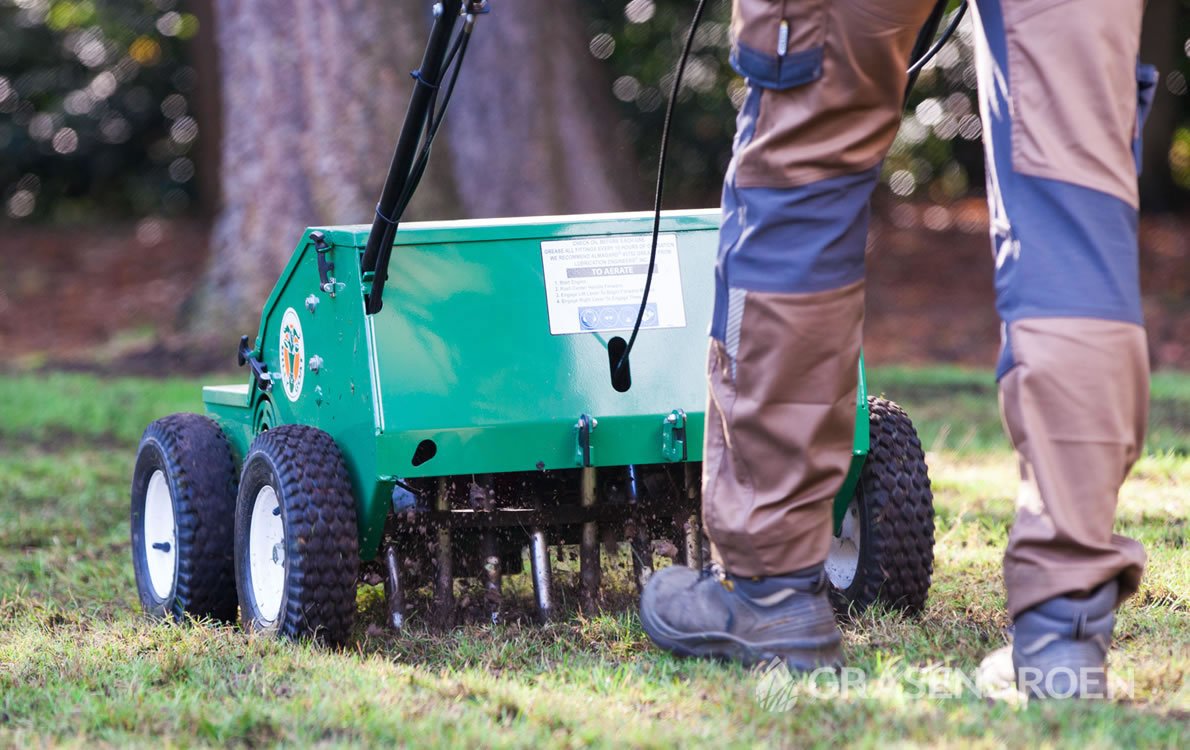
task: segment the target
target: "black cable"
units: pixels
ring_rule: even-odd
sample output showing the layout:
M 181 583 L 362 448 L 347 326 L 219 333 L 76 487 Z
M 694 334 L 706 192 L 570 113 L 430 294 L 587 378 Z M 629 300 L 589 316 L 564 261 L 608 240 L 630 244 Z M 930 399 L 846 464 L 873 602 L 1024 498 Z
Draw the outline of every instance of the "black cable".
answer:
M 680 83 L 692 46 L 693 40 L 707 0 L 699 0 L 677 65 L 664 120 L 659 156 L 658 172 L 654 204 L 654 215 L 649 263 L 640 307 L 628 342 L 616 366 L 614 377 L 618 375 L 627 362 L 640 330 L 655 270 L 666 159 L 673 111 L 680 89 Z M 920 71 L 940 50 L 954 33 L 965 14 L 969 0 L 964 0 L 952 16 L 945 30 L 936 42 L 908 68 L 909 79 L 906 98 Z M 923 28 L 924 38 L 933 36 L 948 0 L 939 0 L 936 10 Z
M 416 162 L 411 170 L 405 190 L 397 204 L 396 216 L 400 216 L 406 208 L 424 173 L 430 156 L 432 144 L 442 123 L 456 85 L 470 38 L 470 32 L 464 28 L 459 34 L 447 60 L 447 66 L 453 60 L 455 65 L 449 72 L 450 77 L 442 94 L 442 103 L 427 121 L 426 133 Z M 444 70 L 443 81 L 447 74 Z M 458 60 L 454 60 L 456 51 Z
M 942 34 L 932 46 L 908 67 L 909 79 L 904 98 L 908 100 L 908 93 L 912 89 L 918 75 L 927 63 L 935 57 L 956 31 L 968 8 L 969 0 L 964 0 L 955 11 Z
M 694 13 L 680 58 L 676 67 L 669 100 L 666 107 L 659 153 L 658 171 L 654 203 L 654 214 L 649 262 L 641 304 L 628 342 L 616 366 L 615 376 L 619 375 L 620 371 L 625 365 L 633 348 L 641 327 L 654 274 L 659 234 L 660 217 L 663 193 L 666 158 L 673 112 L 680 90 L 681 81 L 692 47 L 694 38 L 706 4 L 706 0 L 699 0 Z
M 425 116 L 423 131 L 414 149 L 414 156 L 402 189 L 388 217 L 383 218 L 388 224 L 376 265 L 372 289 L 368 292 L 366 309 L 370 315 L 380 309 L 383 291 L 387 277 L 387 265 L 398 224 L 414 193 L 427 166 L 432 144 L 439 130 L 459 76 L 473 27 L 464 16 L 462 26 L 450 43 L 439 70 L 437 82 L 429 83 L 433 89 Z M 437 103 L 441 91 L 441 104 Z
M 373 287 L 368 296 L 367 311 L 371 315 L 379 310 L 396 223 L 393 216 L 393 209 L 403 193 L 409 170 L 416 158 L 425 122 L 431 111 L 429 107 L 432 96 L 441 80 L 442 64 L 450 48 L 454 29 L 463 8 L 461 3 L 448 2 L 436 4 L 434 19 L 420 66 L 412 73 L 416 80 L 375 212 L 361 264 L 364 274 L 373 274 Z
M 439 83 L 435 88 L 431 96 L 429 110 L 431 114 L 425 121 L 425 128 L 423 139 L 432 139 L 433 126 L 437 115 L 433 114 L 437 111 L 437 106 L 438 94 L 441 89 L 441 81 L 445 80 L 451 65 L 459 51 L 465 44 L 464 40 L 469 38 L 466 25 L 466 21 L 464 18 L 464 26 L 456 35 L 444 60 L 442 67 L 442 72 Z M 457 78 L 457 67 L 453 75 Z M 444 96 L 444 102 L 449 95 L 449 93 Z M 454 87 L 448 85 L 448 89 Z

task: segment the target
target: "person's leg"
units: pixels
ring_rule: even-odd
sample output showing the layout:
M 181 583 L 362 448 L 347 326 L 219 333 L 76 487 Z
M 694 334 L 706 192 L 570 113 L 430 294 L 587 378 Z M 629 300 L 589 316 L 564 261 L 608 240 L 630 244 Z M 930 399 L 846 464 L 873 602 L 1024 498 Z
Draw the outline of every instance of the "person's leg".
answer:
M 1115 605 L 1138 587 L 1145 556 L 1139 543 L 1112 533 L 1118 490 L 1141 448 L 1147 415 L 1148 361 L 1138 287 L 1137 188 L 1134 140 L 1138 135 L 1138 54 L 1142 0 L 978 0 L 976 46 L 996 271 L 997 309 L 1003 321 L 1003 348 L 998 370 L 1003 421 L 1020 459 L 1021 487 L 1004 563 L 1008 608 L 1017 625 L 1014 658 L 1017 669 L 1037 668 L 1043 678 L 1058 667 L 1102 668 Z
M 642 599 L 642 619 L 653 640 L 674 651 L 740 656 L 741 645 L 769 623 L 784 623 L 784 631 L 754 636 L 771 644 L 786 636 L 787 651 L 837 655 L 838 632 L 826 597 L 822 568 L 831 540 L 831 501 L 844 479 L 851 455 L 864 299 L 863 282 L 869 198 L 898 126 L 910 50 L 934 0 L 735 0 L 732 63 L 747 78 L 748 90 L 738 118 L 733 160 L 726 175 L 710 349 L 703 480 L 703 515 L 714 558 L 728 574 L 725 587 L 678 567 L 655 574 Z M 751 606 L 760 600 L 776 602 L 777 609 Z
M 735 11 L 733 61 L 748 78 L 749 89 L 739 117 L 734 157 L 726 176 L 709 361 L 709 392 L 703 479 L 704 522 L 718 563 L 735 576 L 771 576 L 802 569 L 825 560 L 831 536 L 831 501 L 843 481 L 851 456 L 864 299 L 863 278 L 870 195 L 899 124 L 909 56 L 916 34 L 933 4 L 930 0 L 865 0 L 772 3 L 764 0 L 738 0 Z M 766 70 L 756 51 L 772 52 L 781 36 L 781 21 L 788 21 L 789 47 L 780 69 Z

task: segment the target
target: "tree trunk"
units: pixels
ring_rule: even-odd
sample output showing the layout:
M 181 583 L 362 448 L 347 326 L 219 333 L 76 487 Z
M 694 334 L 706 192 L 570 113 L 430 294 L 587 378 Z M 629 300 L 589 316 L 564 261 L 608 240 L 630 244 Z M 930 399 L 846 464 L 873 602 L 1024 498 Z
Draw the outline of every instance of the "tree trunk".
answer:
M 493 13 L 480 19 L 446 125 L 450 130 L 453 173 L 466 212 L 477 217 L 639 209 L 647 208 L 630 145 L 616 139 L 616 109 L 605 74 L 590 54 L 579 4 L 532 0 L 513 4 L 493 2 Z
M 187 318 L 192 331 L 254 331 L 260 309 L 305 226 L 370 222 L 411 91 L 409 72 L 419 64 L 431 21 L 429 0 L 214 0 L 222 93 L 221 206 L 212 234 L 210 264 Z M 640 207 L 635 169 L 625 149 L 613 149 L 605 135 L 614 131 L 614 108 L 609 89 L 582 36 L 582 17 L 547 0 L 523 0 L 514 6 L 496 3 L 492 13 L 479 18 L 456 93 L 426 175 L 406 218 L 441 218 L 609 210 Z
M 197 34 L 189 43 L 187 52 L 198 82 L 191 99 L 193 112 L 198 124 L 201 135 L 194 158 L 199 164 L 210 165 L 217 164 L 219 160 L 221 136 L 221 125 L 218 77 L 218 56 L 215 36 L 210 31 L 216 27 L 213 0 L 191 0 L 188 7 L 198 19 L 202 33 Z M 218 169 L 204 168 L 197 171 L 198 204 L 196 213 L 203 219 L 210 220 L 215 216 L 219 205 L 220 186 Z

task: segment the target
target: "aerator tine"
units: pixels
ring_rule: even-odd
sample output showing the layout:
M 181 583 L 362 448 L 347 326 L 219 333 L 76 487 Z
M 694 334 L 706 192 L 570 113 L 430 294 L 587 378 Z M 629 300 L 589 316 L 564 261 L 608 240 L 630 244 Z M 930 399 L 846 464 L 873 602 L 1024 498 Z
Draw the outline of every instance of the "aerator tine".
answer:
M 601 574 L 598 523 L 594 521 L 589 521 L 582 524 L 579 556 L 580 560 L 580 605 L 586 613 L 596 612 L 600 599 Z M 581 470 L 580 489 L 580 503 L 585 508 L 595 507 L 597 499 L 597 484 L 595 467 L 586 466 Z
M 480 552 L 485 602 L 488 608 L 490 620 L 493 624 L 500 622 L 502 603 L 502 561 L 500 555 L 500 544 L 495 528 L 486 528 L 480 534 Z M 470 486 L 471 504 L 486 513 L 491 513 L 497 509 L 491 475 L 477 475 Z
M 389 544 L 384 549 L 386 603 L 388 616 L 388 625 L 393 629 L 398 631 L 402 629 L 405 621 L 405 596 L 404 587 L 401 581 L 397 550 L 393 545 Z
M 434 550 L 433 613 L 432 618 L 436 625 L 444 628 L 453 625 L 455 618 L 452 533 L 449 524 L 443 524 L 437 529 Z M 439 479 L 434 507 L 436 511 L 444 513 L 450 510 L 450 482 L 445 476 Z
M 651 536 L 648 531 L 647 520 L 642 511 L 638 491 L 636 471 L 635 467 L 630 465 L 626 469 L 625 478 L 627 499 L 631 509 L 631 518 L 627 529 L 629 538 L 633 565 L 634 579 L 639 595 L 654 572 L 654 565 Z
M 540 621 L 544 624 L 552 619 L 554 612 L 552 577 L 548 540 L 544 530 L 535 527 L 530 536 L 530 561 L 535 601 Z

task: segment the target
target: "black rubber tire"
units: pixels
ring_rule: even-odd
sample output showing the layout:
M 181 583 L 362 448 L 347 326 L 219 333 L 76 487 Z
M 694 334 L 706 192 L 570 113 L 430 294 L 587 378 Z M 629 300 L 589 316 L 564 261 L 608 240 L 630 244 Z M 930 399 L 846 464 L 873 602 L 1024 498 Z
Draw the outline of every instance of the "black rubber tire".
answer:
M 234 578 L 233 539 L 237 482 L 236 466 L 229 442 L 215 422 L 201 415 L 180 413 L 154 421 L 145 430 L 138 448 L 131 489 L 131 546 L 136 584 L 143 610 L 152 616 L 182 620 L 186 615 L 230 622 L 236 619 L 237 602 Z M 149 481 L 156 470 L 161 470 L 168 484 L 174 515 L 177 548 L 173 590 L 164 598 L 158 597 L 150 581 L 144 543 L 144 514 Z
M 355 502 L 343 455 L 331 437 L 323 431 L 304 425 L 283 425 L 263 432 L 254 440 L 244 463 L 235 515 L 235 572 L 242 622 L 247 630 L 268 632 L 292 638 L 315 638 L 331 645 L 343 644 L 349 637 L 355 615 L 359 557 Z M 277 495 L 284 532 L 284 585 L 278 617 L 272 622 L 261 616 L 254 596 L 248 557 L 250 521 L 259 491 L 268 483 Z
M 917 615 L 924 609 L 931 582 L 933 567 L 934 526 L 933 496 L 921 443 L 909 417 L 899 405 L 883 398 L 869 397 L 870 450 L 862 471 L 853 502 L 858 503 L 860 542 L 858 563 L 852 583 L 843 590 L 832 585 L 832 600 L 839 614 L 856 615 L 875 603 Z

